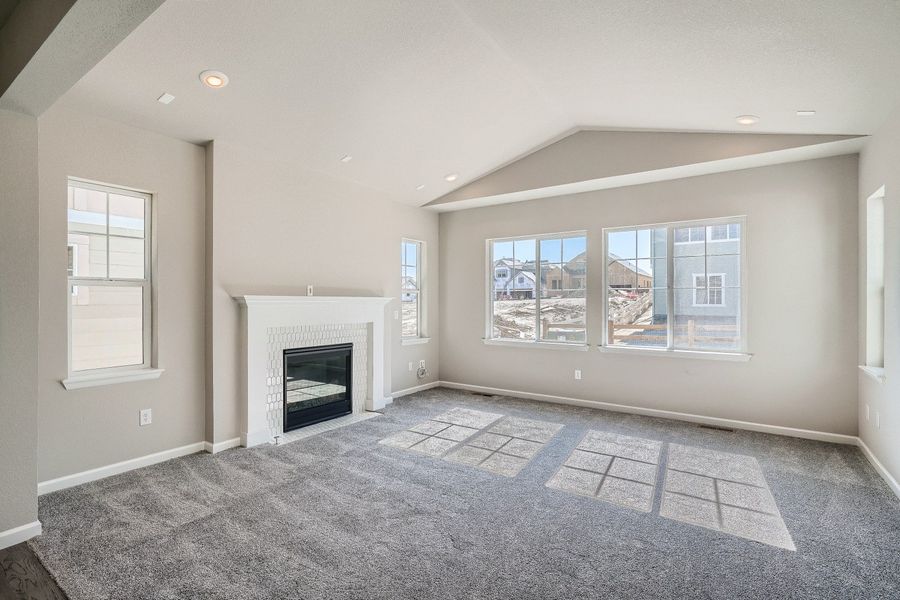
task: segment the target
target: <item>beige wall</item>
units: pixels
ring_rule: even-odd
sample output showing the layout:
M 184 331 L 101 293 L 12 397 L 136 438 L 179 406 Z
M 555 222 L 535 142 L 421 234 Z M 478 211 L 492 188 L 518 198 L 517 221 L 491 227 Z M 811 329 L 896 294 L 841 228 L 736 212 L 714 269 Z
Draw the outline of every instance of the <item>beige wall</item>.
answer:
M 41 481 L 193 443 L 204 440 L 204 308 L 205 148 L 91 116 L 78 113 L 56 106 L 39 118 L 40 217 L 40 371 L 39 375 L 38 466 Z M 155 301 L 158 366 L 166 370 L 159 380 L 66 391 L 59 382 L 67 376 L 66 189 L 68 175 L 153 192 L 156 259 Z M 153 425 L 139 427 L 139 410 L 153 409 Z
M 857 431 L 856 411 L 857 299 L 857 158 L 853 155 L 679 180 L 442 214 L 440 218 L 441 262 L 441 380 L 607 402 L 852 435 Z M 588 229 L 588 321 L 590 345 L 599 344 L 602 326 L 602 228 L 733 215 L 747 215 L 749 263 L 748 340 L 753 359 L 745 363 L 601 353 L 594 348 L 587 352 L 483 345 L 485 309 L 485 238 Z M 582 369 L 584 379 L 575 381 L 573 369 Z
M 315 295 L 389 296 L 396 299 L 392 310 L 399 310 L 401 238 L 407 237 L 425 241 L 427 260 L 425 294 L 428 344 L 411 346 L 400 345 L 400 320 L 394 320 L 390 328 L 393 348 L 392 390 L 399 391 L 421 383 L 408 368 L 408 362 L 426 359 L 430 374 L 424 382 L 438 379 L 438 277 L 438 217 L 434 213 L 396 203 L 370 190 L 261 155 L 238 146 L 216 141 L 212 146 L 212 193 L 208 203 L 208 227 L 211 273 L 208 303 L 211 308 L 211 377 L 212 423 L 207 425 L 217 443 L 240 436 L 239 387 L 239 309 L 232 296 L 243 294 L 306 294 L 306 285 L 315 285 Z
M 859 207 L 860 226 L 859 233 L 860 294 L 865 294 L 866 234 L 866 199 L 882 186 L 885 186 L 885 206 L 884 265 L 885 279 L 884 302 L 884 365 L 886 378 L 883 384 L 859 372 L 859 432 L 861 438 L 895 479 L 900 480 L 900 395 L 900 235 L 900 121 L 900 110 L 897 110 L 878 132 L 871 138 L 860 154 Z M 866 332 L 866 302 L 860 302 L 860 339 L 859 364 L 865 364 Z M 876 428 L 876 412 L 880 417 L 880 428 Z M 865 408 L 869 405 L 870 417 L 867 422 Z
M 35 433 L 37 424 L 38 286 L 38 214 L 37 123 L 34 118 L 0 109 L 0 458 L 0 533 L 37 520 L 37 437 Z

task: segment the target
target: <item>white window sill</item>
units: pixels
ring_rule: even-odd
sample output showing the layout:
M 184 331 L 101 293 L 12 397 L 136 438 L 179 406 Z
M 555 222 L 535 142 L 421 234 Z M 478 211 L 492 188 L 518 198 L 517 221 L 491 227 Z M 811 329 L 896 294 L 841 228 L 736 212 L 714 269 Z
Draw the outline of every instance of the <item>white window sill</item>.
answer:
M 165 369 L 147 368 L 138 368 L 131 370 L 112 371 L 101 373 L 74 375 L 60 382 L 66 390 L 71 390 L 147 380 L 154 380 L 159 378 Z
M 482 342 L 486 345 L 525 348 L 577 351 L 587 351 L 589 347 L 585 344 L 579 343 L 569 343 L 526 341 L 519 341 L 508 339 L 489 339 L 485 338 Z
M 672 358 L 680 358 L 714 360 L 722 361 L 745 362 L 750 361 L 753 355 L 746 353 L 683 350 L 623 347 L 598 346 L 598 350 L 605 353 L 618 354 L 630 354 L 644 356 L 654 356 Z
M 427 337 L 408 337 L 401 339 L 401 345 L 405 346 L 414 345 L 427 344 L 431 338 Z
M 859 369 L 868 376 L 876 381 L 882 385 L 885 381 L 885 371 L 883 367 L 876 367 L 864 365 L 860 365 Z

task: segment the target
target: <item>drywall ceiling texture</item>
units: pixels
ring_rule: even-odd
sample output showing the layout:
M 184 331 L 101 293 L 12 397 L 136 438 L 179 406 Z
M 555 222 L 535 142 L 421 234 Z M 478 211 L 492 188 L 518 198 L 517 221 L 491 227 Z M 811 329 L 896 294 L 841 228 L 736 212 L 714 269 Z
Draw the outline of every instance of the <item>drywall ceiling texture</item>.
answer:
M 856 360 L 857 264 L 857 156 L 850 155 L 568 196 L 440 214 L 441 264 L 441 379 L 445 381 L 613 403 L 851 435 L 856 435 Z M 748 338 L 752 361 L 738 362 L 601 353 L 593 347 L 587 352 L 485 345 L 486 264 L 485 239 L 586 229 L 588 254 L 587 316 L 589 344 L 596 346 L 602 338 L 603 228 L 737 215 L 747 215 L 748 279 Z M 582 369 L 583 380 L 574 380 L 574 369 Z
M 438 214 L 390 201 L 386 196 L 351 183 L 299 167 L 273 155 L 265 155 L 239 145 L 217 141 L 212 144 L 212 184 L 207 217 L 212 280 L 208 291 L 212 322 L 210 346 L 212 423 L 206 425 L 216 444 L 240 436 L 240 360 L 239 307 L 233 295 L 306 295 L 307 285 L 313 285 L 315 295 L 385 296 L 394 298 L 392 312 L 400 309 L 400 240 L 405 237 L 426 242 L 426 264 L 424 276 L 425 333 L 432 338 L 428 344 L 401 346 L 400 320 L 390 323 L 392 355 L 391 390 L 400 391 L 438 378 Z M 408 363 L 426 359 L 428 378 L 419 381 Z
M 37 428 L 38 286 L 38 131 L 35 118 L 0 109 L 0 382 L 0 468 L 0 534 L 10 529 L 31 523 L 37 519 Z
M 885 185 L 884 308 L 884 356 L 885 380 L 882 384 L 859 372 L 859 420 L 860 436 L 896 480 L 900 480 L 900 410 L 897 400 L 900 396 L 900 238 L 897 234 L 900 229 L 900 115 L 899 108 L 866 145 L 860 155 L 859 200 L 860 219 L 859 240 L 860 276 L 859 290 L 862 296 L 866 291 L 866 199 Z M 865 364 L 866 333 L 866 304 L 860 302 L 860 321 L 859 365 Z M 869 406 L 869 419 L 865 414 Z
M 205 148 L 55 106 L 39 118 L 41 277 L 40 369 L 39 474 L 42 481 L 202 441 L 204 437 L 204 316 Z M 158 366 L 166 370 L 158 380 L 66 391 L 59 382 L 67 376 L 67 344 L 66 184 L 68 175 L 154 193 L 156 258 L 155 287 Z M 151 426 L 139 427 L 139 410 L 148 408 L 154 412 Z
M 815 134 L 865 134 L 873 131 L 900 99 L 900 81 L 893 71 L 900 58 L 895 32 L 900 29 L 900 3 L 881 0 L 799 2 L 695 0 L 669 3 L 608 0 L 559 3 L 536 0 L 381 0 L 332 3 L 309 0 L 270 0 L 262 6 L 240 0 L 165 3 L 75 86 L 65 101 L 80 108 L 193 142 L 224 139 L 390 195 L 395 200 L 420 206 L 578 127 L 711 131 L 749 131 L 736 124 L 735 116 L 752 112 L 763 119 L 752 131 Z M 216 91 L 202 87 L 197 75 L 206 68 L 222 69 L 232 79 L 227 88 Z M 177 97 L 168 107 L 154 101 L 165 91 Z M 796 117 L 797 109 L 817 109 L 815 118 Z M 450 172 L 460 173 L 455 183 L 443 181 Z M 338 160 L 348 154 L 354 157 L 348 164 Z

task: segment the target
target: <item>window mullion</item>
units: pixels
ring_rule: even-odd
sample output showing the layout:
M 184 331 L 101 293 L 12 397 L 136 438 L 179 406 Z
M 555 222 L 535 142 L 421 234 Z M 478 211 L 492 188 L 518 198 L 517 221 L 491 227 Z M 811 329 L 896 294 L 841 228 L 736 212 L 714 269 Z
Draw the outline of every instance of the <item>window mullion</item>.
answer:
M 542 271 L 540 251 L 540 239 L 536 237 L 535 242 L 535 263 L 536 267 L 535 296 L 536 307 L 535 322 L 535 341 L 541 341 L 541 298 L 542 292 L 541 283 Z
M 666 250 L 667 292 L 666 296 L 667 310 L 667 348 L 671 350 L 674 346 L 675 309 L 674 292 L 675 291 L 674 284 L 675 275 L 674 270 L 674 227 L 670 225 L 666 229 Z

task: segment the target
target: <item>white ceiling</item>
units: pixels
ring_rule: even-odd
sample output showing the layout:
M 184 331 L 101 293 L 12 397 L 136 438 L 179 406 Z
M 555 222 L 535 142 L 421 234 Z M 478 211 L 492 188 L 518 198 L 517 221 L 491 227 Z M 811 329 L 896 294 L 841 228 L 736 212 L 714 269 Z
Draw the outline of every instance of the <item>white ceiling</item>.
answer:
M 190 141 L 226 140 L 387 193 L 398 201 L 421 205 L 577 127 L 720 131 L 749 131 L 735 124 L 734 116 L 751 112 L 763 119 L 751 132 L 870 134 L 900 102 L 900 43 L 900 2 L 893 0 L 454 0 L 262 0 L 168 0 L 66 95 L 62 103 Z M 207 68 L 224 70 L 232 82 L 217 92 L 203 87 L 196 76 Z M 155 101 L 164 91 L 177 96 L 169 107 Z M 817 109 L 815 118 L 796 117 L 796 109 Z M 461 175 L 452 185 L 442 179 L 450 171 Z M 347 153 L 355 157 L 347 164 L 338 159 Z

